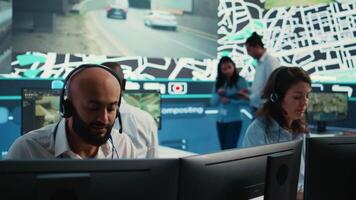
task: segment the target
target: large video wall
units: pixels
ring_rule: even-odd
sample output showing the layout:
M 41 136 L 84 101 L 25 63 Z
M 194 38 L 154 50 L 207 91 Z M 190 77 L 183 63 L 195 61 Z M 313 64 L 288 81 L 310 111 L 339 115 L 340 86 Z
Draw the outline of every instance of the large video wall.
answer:
M 106 35 L 106 27 L 90 29 L 91 21 L 95 25 L 95 20 L 89 20 L 82 31 L 88 38 L 95 41 L 89 45 L 83 40 L 75 40 L 79 36 L 72 32 L 64 32 L 67 36 L 66 40 L 60 37 L 66 29 L 58 26 L 55 33 L 37 33 L 25 23 L 25 28 L 18 29 L 14 34 L 15 51 L 11 65 L 12 72 L 0 75 L 0 152 L 6 151 L 10 144 L 20 135 L 21 125 L 21 88 L 60 88 L 63 77 L 80 64 L 113 61 L 120 63 L 128 80 L 127 89 L 132 90 L 145 90 L 158 89 L 161 93 L 161 107 L 162 119 L 159 137 L 161 144 L 200 153 L 205 153 L 219 150 L 215 125 L 216 108 L 210 107 L 209 102 L 212 88 L 216 75 L 217 59 L 221 56 L 231 56 L 236 62 L 242 76 L 253 82 L 255 60 L 247 55 L 243 43 L 254 30 L 263 35 L 263 40 L 267 48 L 286 66 L 300 66 L 309 72 L 313 80 L 313 91 L 343 91 L 349 94 L 349 116 L 347 120 L 334 123 L 331 125 L 356 128 L 351 119 L 356 118 L 356 45 L 355 41 L 356 31 L 356 1 L 315 1 L 305 4 L 294 1 L 297 5 L 286 5 L 284 1 L 275 1 L 271 0 L 261 1 L 220 0 L 218 8 L 214 17 L 218 17 L 216 38 L 211 46 L 199 46 L 206 43 L 187 42 L 192 46 L 184 45 L 179 34 L 195 36 L 189 39 L 204 38 L 212 42 L 212 38 L 209 30 L 204 34 L 198 31 L 193 33 L 190 29 L 179 28 L 174 32 L 170 30 L 152 29 L 148 27 L 142 27 L 123 34 L 131 36 L 133 32 L 142 32 L 143 36 L 133 37 L 138 41 L 143 40 L 153 42 L 158 45 L 149 44 L 147 51 L 132 51 L 127 54 L 122 54 L 115 50 L 119 43 L 128 41 L 117 32 L 110 36 Z M 92 9 L 84 14 L 80 20 L 90 17 L 101 17 L 105 26 L 117 27 L 128 24 L 134 17 L 129 16 L 135 12 L 136 7 L 129 10 L 127 21 L 104 18 L 105 10 L 101 4 L 90 4 Z M 77 14 L 58 15 L 57 23 L 62 23 L 67 20 L 75 25 Z M 248 107 L 243 107 L 242 114 L 244 120 L 243 131 L 252 120 Z M 153 32 L 164 38 L 169 37 L 175 38 L 167 43 L 157 37 L 145 37 L 145 31 Z M 195 13 L 186 13 L 182 15 L 175 14 L 179 20 L 195 19 L 208 20 L 200 17 L 191 18 Z M 101 42 L 95 39 L 109 38 L 102 47 L 97 47 Z M 168 44 L 168 49 L 158 46 L 160 42 Z M 183 46 L 193 51 L 178 50 L 178 46 Z M 50 40 L 58 36 L 52 43 L 40 42 Z M 133 48 L 142 47 L 132 43 Z M 196 52 L 191 54 L 186 52 Z

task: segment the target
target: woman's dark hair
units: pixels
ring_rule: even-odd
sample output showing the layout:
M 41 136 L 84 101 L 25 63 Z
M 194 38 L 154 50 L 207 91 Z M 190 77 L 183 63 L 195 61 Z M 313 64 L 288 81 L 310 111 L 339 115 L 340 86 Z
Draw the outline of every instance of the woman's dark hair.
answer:
M 220 88 L 224 86 L 224 85 L 227 80 L 227 84 L 230 88 L 234 86 L 235 86 L 236 82 L 237 82 L 239 77 L 235 64 L 231 58 L 226 56 L 224 56 L 219 60 L 217 72 L 217 76 L 215 86 L 215 91 L 216 91 Z M 223 63 L 232 63 L 234 67 L 234 71 L 232 77 L 229 79 L 223 74 L 221 68 Z
M 247 39 L 245 43 L 246 44 L 248 44 L 252 46 L 257 46 L 257 45 L 263 48 L 264 48 L 264 45 L 262 41 L 262 36 L 259 35 L 255 32 L 253 32 L 251 36 L 248 38 Z
M 282 127 L 287 127 L 287 123 L 284 116 L 286 112 L 282 107 L 282 100 L 284 99 L 285 95 L 290 88 L 300 82 L 305 82 L 311 86 L 311 79 L 306 71 L 299 67 L 280 67 L 273 71 L 268 80 L 264 89 L 262 93 L 262 98 L 266 100 L 261 109 L 258 110 L 256 115 L 266 118 L 266 132 L 269 133 L 271 132 L 272 119 L 276 120 L 278 124 Z M 308 133 L 308 127 L 306 122 L 304 118 L 303 119 L 293 120 L 291 127 L 292 131 L 298 133 Z

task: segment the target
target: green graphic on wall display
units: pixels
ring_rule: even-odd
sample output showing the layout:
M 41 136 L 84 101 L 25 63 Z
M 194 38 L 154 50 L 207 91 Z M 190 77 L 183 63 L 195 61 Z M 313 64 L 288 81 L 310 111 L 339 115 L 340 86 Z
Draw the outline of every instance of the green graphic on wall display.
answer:
M 266 0 L 265 3 L 265 9 L 269 9 L 273 8 L 282 7 L 301 6 L 313 5 L 320 4 L 325 4 L 334 2 L 334 0 L 295 0 L 291 1 L 281 0 Z
M 223 51 L 219 52 L 219 54 L 220 57 L 226 56 L 229 56 L 230 52 L 228 51 Z
M 227 37 L 226 39 L 229 41 L 235 41 L 240 40 L 244 41 L 254 32 L 261 32 L 264 28 L 265 30 L 266 26 L 263 22 L 264 21 L 258 20 L 251 20 L 251 22 L 245 27 L 240 31 L 239 31 L 235 34 Z
M 30 78 L 36 78 L 41 71 L 40 70 L 36 70 L 35 68 L 35 70 L 29 69 L 30 70 L 26 70 L 24 74 L 25 77 Z
M 24 55 L 20 55 L 16 56 L 17 61 L 18 61 L 20 66 L 24 66 L 29 65 L 35 63 L 44 63 L 46 61 L 46 57 L 41 56 L 32 54 L 22 54 Z

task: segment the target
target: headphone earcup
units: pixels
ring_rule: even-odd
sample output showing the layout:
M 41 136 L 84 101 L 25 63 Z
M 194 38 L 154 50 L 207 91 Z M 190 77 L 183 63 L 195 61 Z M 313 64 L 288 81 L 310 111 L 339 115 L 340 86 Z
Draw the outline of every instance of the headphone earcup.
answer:
M 270 98 L 269 98 L 271 102 L 276 103 L 279 99 L 279 97 L 277 93 L 273 92 L 272 94 L 271 92 Z
M 64 100 L 62 105 L 63 109 L 62 117 L 64 118 L 68 118 L 72 116 L 73 114 L 73 106 L 71 102 L 69 101 L 71 100 Z
M 288 67 L 280 67 L 278 68 L 273 71 L 273 75 L 271 75 L 272 77 L 271 76 L 271 81 L 272 91 L 269 97 L 269 100 L 274 103 L 278 102 L 280 97 L 279 96 L 277 92 L 277 87 L 276 89 L 277 85 L 276 83 L 277 81 L 277 77 L 278 77 L 280 72 Z

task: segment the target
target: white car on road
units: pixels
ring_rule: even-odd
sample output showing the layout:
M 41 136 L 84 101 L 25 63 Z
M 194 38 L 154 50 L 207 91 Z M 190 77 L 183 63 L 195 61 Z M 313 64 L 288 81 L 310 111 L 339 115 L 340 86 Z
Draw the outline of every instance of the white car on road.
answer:
M 114 18 L 121 19 L 125 19 L 127 18 L 127 14 L 129 6 L 128 0 L 117 0 L 107 8 L 107 18 Z
M 172 30 L 176 30 L 177 26 L 177 22 L 176 17 L 172 14 L 168 12 L 164 11 L 154 10 L 150 10 L 144 18 L 144 23 L 146 26 L 155 27 L 168 28 Z

